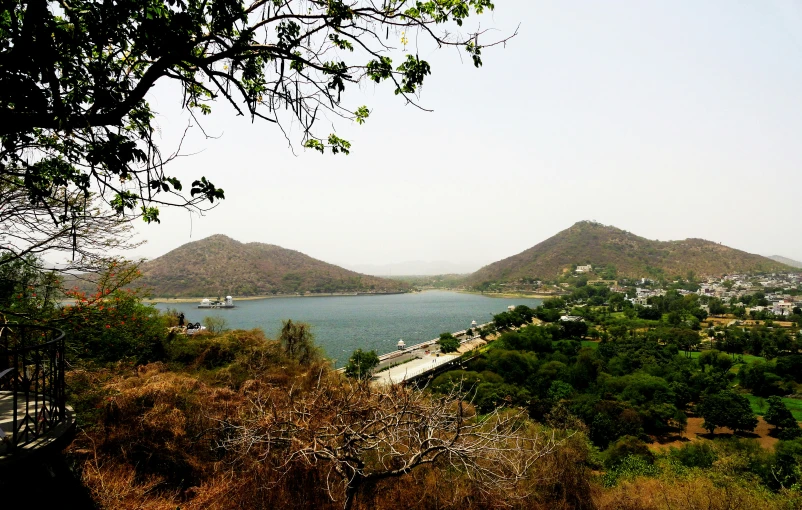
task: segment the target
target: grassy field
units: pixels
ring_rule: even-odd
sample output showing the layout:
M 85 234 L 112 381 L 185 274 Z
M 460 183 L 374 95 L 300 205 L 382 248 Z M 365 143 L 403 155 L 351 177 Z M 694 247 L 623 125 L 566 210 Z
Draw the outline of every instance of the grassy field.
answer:
M 745 395 L 749 399 L 752 410 L 755 414 L 762 416 L 764 412 L 768 409 L 768 405 L 766 399 L 749 394 Z M 802 421 L 802 400 L 789 398 L 782 398 L 783 403 L 788 407 L 797 421 Z
M 581 347 L 588 347 L 594 349 L 598 348 L 598 346 L 599 342 L 597 341 L 584 340 L 580 341 L 581 345 Z M 558 342 L 559 341 L 553 341 L 552 344 L 556 346 Z
M 765 361 L 764 357 L 757 356 L 746 354 L 740 354 L 736 356 L 736 363 L 742 362 L 746 363 L 750 363 L 758 360 Z M 701 352 L 699 351 L 691 351 L 691 358 L 697 359 Z M 679 352 L 684 355 L 687 351 L 681 350 Z

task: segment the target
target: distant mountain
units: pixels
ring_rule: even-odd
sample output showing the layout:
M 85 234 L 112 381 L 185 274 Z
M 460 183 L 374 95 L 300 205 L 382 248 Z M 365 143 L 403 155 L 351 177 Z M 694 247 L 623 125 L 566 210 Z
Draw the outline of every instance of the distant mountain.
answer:
M 347 268 L 361 273 L 379 276 L 412 276 L 433 275 L 456 274 L 468 274 L 477 270 L 480 264 L 461 264 L 444 261 L 404 261 L 406 262 L 376 265 L 367 264 L 359 265 L 346 265 Z
M 286 294 L 358 292 L 371 293 L 402 292 L 409 290 L 409 285 L 403 282 L 363 275 L 313 258 L 299 252 L 273 245 L 258 243 L 242 243 L 223 235 L 214 235 L 207 238 L 186 244 L 141 266 L 143 277 L 138 283 L 151 288 L 155 296 L 164 297 L 202 297 Z
M 513 256 L 486 266 L 470 276 L 469 282 L 474 285 L 489 281 L 506 282 L 527 278 L 551 280 L 579 265 L 592 265 L 594 269 L 614 266 L 619 277 L 661 277 L 685 276 L 691 270 L 697 275 L 718 275 L 731 273 L 792 270 L 789 266 L 762 256 L 751 254 L 702 239 L 690 239 L 664 242 L 650 240 L 611 226 L 586 221 L 580 222 L 531 248 Z
M 776 261 L 786 265 L 798 268 L 802 268 L 802 262 L 792 259 L 778 255 L 773 255 L 768 257 L 769 258 Z

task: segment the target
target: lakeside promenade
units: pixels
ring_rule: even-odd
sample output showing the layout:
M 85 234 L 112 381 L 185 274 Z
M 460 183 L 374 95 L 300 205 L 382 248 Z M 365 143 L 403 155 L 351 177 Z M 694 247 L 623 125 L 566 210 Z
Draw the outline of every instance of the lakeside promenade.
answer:
M 379 358 L 380 362 L 374 371 L 372 384 L 379 385 L 397 384 L 418 377 L 452 362 L 461 357 L 462 353 L 441 353 L 436 338 L 428 341 L 419 343 L 408 347 L 380 355 Z M 459 339 L 462 346 L 479 338 L 475 331 L 489 324 L 485 323 L 475 326 L 473 335 L 467 336 L 467 329 L 451 333 L 455 338 Z M 341 368 L 336 371 L 343 372 L 345 368 Z

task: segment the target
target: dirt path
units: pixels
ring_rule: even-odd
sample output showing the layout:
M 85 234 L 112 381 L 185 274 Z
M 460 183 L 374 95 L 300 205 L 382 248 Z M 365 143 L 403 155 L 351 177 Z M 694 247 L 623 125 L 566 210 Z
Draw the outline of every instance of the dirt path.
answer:
M 725 437 L 730 437 L 734 434 L 730 429 L 724 428 L 717 428 L 715 432 L 715 436 L 711 436 L 706 430 L 702 428 L 703 418 L 697 417 L 689 417 L 686 430 L 682 437 L 676 435 L 660 438 L 656 438 L 649 446 L 656 450 L 666 450 L 672 447 L 677 448 L 688 442 L 701 439 L 709 439 Z M 758 417 L 758 425 L 753 433 L 738 434 L 741 437 L 757 439 L 762 448 L 772 449 L 779 439 L 769 436 L 769 432 L 772 427 L 761 418 L 763 417 Z

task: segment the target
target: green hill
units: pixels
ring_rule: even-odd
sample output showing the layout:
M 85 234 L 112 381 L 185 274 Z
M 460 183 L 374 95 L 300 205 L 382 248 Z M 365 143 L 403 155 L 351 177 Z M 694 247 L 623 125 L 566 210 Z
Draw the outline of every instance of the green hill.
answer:
M 403 292 L 409 290 L 409 285 L 403 282 L 364 275 L 315 259 L 297 251 L 263 243 L 242 243 L 223 235 L 214 235 L 202 240 L 186 244 L 162 256 L 142 264 L 143 277 L 138 283 L 151 288 L 154 295 L 162 297 L 211 297 L 227 295 L 241 296 L 252 295 L 323 293 L 382 293 Z
M 632 278 L 685 276 L 691 271 L 700 276 L 707 275 L 712 276 L 737 273 L 793 270 L 789 266 L 762 256 L 751 254 L 702 239 L 688 239 L 681 241 L 653 241 L 613 227 L 584 220 L 519 254 L 485 266 L 469 277 L 469 281 L 473 286 L 486 282 L 510 282 L 525 278 L 552 280 L 574 269 L 576 265 L 592 265 L 597 274 L 601 273 L 603 268 L 614 269 L 618 277 L 628 277 Z

